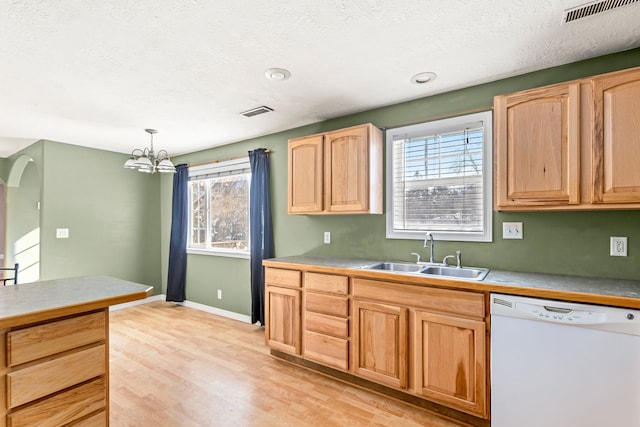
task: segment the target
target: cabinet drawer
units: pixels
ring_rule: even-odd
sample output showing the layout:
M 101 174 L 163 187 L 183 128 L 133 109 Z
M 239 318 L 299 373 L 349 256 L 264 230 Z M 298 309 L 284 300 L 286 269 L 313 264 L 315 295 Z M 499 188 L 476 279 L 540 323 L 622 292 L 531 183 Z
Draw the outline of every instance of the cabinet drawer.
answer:
M 301 285 L 301 272 L 296 270 L 289 270 L 273 268 L 267 268 L 265 271 L 265 283 L 268 285 L 274 285 L 299 288 Z
M 332 293 L 343 295 L 348 295 L 348 278 L 349 277 L 314 273 L 306 273 L 304 283 L 305 289 L 309 290 Z
M 309 331 L 305 331 L 304 338 L 304 358 L 316 361 L 325 365 L 344 370 L 348 370 L 348 341 L 344 339 L 327 336 Z
M 8 425 L 12 427 L 29 427 L 33 426 L 46 427 L 60 426 L 79 419 L 106 407 L 106 389 L 104 377 L 74 388 L 34 404 L 15 411 L 8 415 Z
M 305 310 L 320 313 L 345 317 L 348 317 L 348 299 L 344 297 L 333 296 L 329 295 L 307 292 L 306 295 Z
M 108 415 L 106 411 L 102 411 L 89 417 L 73 425 L 73 427 L 103 427 L 108 426 Z
M 105 320 L 105 311 L 95 313 L 12 331 L 7 333 L 7 366 L 13 366 L 89 344 L 105 340 L 106 335 Z
M 337 317 L 327 315 L 308 311 L 305 311 L 305 329 L 308 330 L 333 336 L 347 338 L 348 336 L 348 324 L 349 320 L 347 318 Z
M 8 373 L 6 377 L 7 401 L 9 408 L 13 408 L 102 375 L 106 373 L 106 348 L 104 344 L 90 348 Z

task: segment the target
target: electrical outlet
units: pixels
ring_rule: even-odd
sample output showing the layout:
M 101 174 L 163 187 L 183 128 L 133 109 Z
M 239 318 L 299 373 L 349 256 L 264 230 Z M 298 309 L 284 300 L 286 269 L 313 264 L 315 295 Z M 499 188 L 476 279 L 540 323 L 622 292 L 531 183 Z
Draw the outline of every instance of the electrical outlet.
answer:
M 327 231 L 325 232 L 324 233 L 324 243 L 326 244 L 330 244 L 331 242 L 331 233 Z
M 219 289 L 217 291 L 217 299 L 221 300 L 222 298 L 222 291 L 223 290 Z
M 523 239 L 523 222 L 503 222 L 503 239 Z
M 64 239 L 69 238 L 69 229 L 67 228 L 56 228 L 56 238 L 59 239 Z
M 622 256 L 627 257 L 627 237 L 610 237 L 610 256 Z

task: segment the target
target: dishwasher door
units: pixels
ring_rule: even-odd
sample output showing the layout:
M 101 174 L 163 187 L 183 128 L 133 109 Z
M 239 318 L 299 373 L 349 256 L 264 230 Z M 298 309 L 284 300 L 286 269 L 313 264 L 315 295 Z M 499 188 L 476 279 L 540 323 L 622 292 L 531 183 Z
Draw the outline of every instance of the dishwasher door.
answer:
M 590 305 L 576 304 L 497 294 L 491 294 L 491 427 L 581 427 L 640 426 L 640 311 Z

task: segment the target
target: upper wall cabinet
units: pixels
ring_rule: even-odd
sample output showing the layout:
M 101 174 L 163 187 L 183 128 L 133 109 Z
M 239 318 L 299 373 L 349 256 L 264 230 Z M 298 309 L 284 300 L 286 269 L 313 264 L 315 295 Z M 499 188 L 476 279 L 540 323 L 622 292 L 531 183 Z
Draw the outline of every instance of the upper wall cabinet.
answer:
M 579 107 L 580 88 L 578 83 L 551 86 L 503 96 L 495 97 L 495 116 L 496 148 L 495 152 L 496 190 L 496 207 L 546 205 L 566 205 L 579 203 L 580 116 Z
M 289 140 L 288 151 L 288 214 L 342 214 L 361 213 L 382 214 L 382 132 L 370 123 L 345 129 Z
M 495 210 L 565 210 L 640 209 L 640 143 L 640 67 L 575 81 L 494 97 L 495 119 Z
M 592 203 L 640 203 L 640 68 L 593 78 L 593 152 L 592 157 L 594 182 L 592 196 Z

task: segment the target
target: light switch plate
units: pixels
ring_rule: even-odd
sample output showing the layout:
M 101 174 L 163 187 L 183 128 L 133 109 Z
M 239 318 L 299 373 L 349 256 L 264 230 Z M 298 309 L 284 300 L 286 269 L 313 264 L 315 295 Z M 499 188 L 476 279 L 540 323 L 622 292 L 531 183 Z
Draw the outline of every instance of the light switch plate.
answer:
M 61 239 L 66 238 L 64 239 L 69 238 L 69 229 L 67 228 L 57 228 L 56 231 L 56 238 Z
M 503 239 L 523 239 L 523 222 L 503 222 Z

